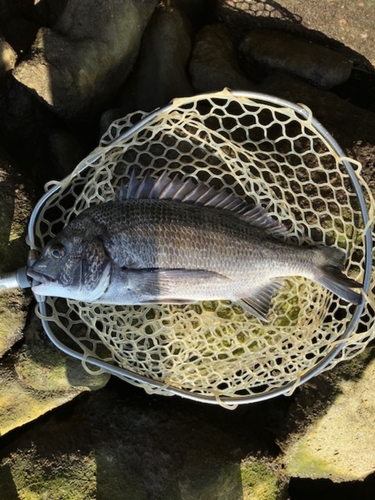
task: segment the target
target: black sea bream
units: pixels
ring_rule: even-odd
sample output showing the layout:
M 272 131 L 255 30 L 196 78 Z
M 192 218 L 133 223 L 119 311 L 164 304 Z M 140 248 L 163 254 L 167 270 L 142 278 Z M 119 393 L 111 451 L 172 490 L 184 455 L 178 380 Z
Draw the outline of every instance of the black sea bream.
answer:
M 320 284 L 346 301 L 356 304 L 361 303 L 362 295 L 351 289 L 358 289 L 362 286 L 342 273 L 345 255 L 341 250 L 320 246 L 298 246 L 286 243 L 280 236 L 285 232 L 284 227 L 273 220 L 260 206 L 248 207 L 245 202 L 226 192 L 220 192 L 191 180 L 171 179 L 165 174 L 156 180 L 148 176 L 140 182 L 133 175 L 128 185 L 122 188 L 117 200 L 94 205 L 81 213 L 47 244 L 39 258 L 29 270 L 29 275 L 39 282 L 33 289 L 36 294 L 69 298 L 94 303 L 130 305 L 169 303 L 182 304 L 205 300 L 227 299 L 236 302 L 259 318 L 265 320 L 272 297 L 282 284 L 281 278 L 291 276 L 303 276 Z

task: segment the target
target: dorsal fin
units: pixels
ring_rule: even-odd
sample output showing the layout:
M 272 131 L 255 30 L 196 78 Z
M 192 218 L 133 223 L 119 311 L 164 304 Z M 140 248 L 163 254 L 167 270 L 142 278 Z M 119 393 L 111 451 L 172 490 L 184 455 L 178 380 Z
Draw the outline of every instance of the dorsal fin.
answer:
M 274 235 L 279 235 L 285 232 L 285 227 L 277 222 L 266 212 L 262 206 L 258 205 L 251 207 L 243 200 L 225 191 L 218 192 L 214 187 L 203 184 L 196 184 L 192 179 L 170 178 L 165 170 L 157 180 L 147 174 L 140 182 L 136 177 L 133 170 L 128 184 L 122 187 L 118 195 L 118 200 L 141 199 L 152 199 L 167 200 L 228 210 L 237 214 L 241 219 L 245 220 L 254 226 L 261 228 Z

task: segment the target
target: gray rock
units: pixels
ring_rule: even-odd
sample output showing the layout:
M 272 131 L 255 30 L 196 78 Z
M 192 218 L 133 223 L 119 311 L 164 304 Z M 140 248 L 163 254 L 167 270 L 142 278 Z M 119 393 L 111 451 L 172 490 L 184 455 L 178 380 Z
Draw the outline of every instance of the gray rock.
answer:
M 0 78 L 4 77 L 7 72 L 13 69 L 16 65 L 17 55 L 15 51 L 10 44 L 6 42 L 3 38 L 0 38 Z
M 121 92 L 119 110 L 109 112 L 102 122 L 102 129 L 107 128 L 109 120 L 108 116 L 117 118 L 137 110 L 150 111 L 168 104 L 173 98 L 192 95 L 194 91 L 187 77 L 186 68 L 192 45 L 191 38 L 190 25 L 184 16 L 174 7 L 160 6 L 155 12 L 144 34 L 138 59 L 134 69 Z
M 218 24 L 205 27 L 197 34 L 189 68 L 194 88 L 198 92 L 202 92 L 219 91 L 226 87 L 239 90 L 252 90 L 254 86 L 241 72 L 237 63 L 236 52 L 234 44 L 227 29 L 224 25 Z
M 38 33 L 32 49 L 32 55 L 30 59 L 21 63 L 13 72 L 15 78 L 34 92 L 57 113 L 61 116 L 68 119 L 76 118 L 88 111 L 92 112 L 96 111 L 115 94 L 130 72 L 136 59 L 142 34 L 158 0 L 144 0 L 143 2 L 111 0 L 104 3 L 99 0 L 70 0 L 53 29 L 41 28 Z
M 41 25 L 46 26 L 51 26 L 55 24 L 62 13 L 66 7 L 69 0 L 33 0 L 33 16 Z
M 374 9 L 368 4 L 364 2 L 355 3 L 345 0 L 339 8 L 336 2 L 327 2 L 323 4 L 318 0 L 312 0 L 307 3 L 303 0 L 282 0 L 278 2 L 265 2 L 257 0 L 218 0 L 215 13 L 219 21 L 226 24 L 237 39 L 243 38 L 250 30 L 261 29 L 272 29 L 290 33 L 309 42 L 320 44 L 344 55 L 357 66 L 372 72 L 372 65 L 362 53 L 366 55 L 371 61 L 375 38 L 371 28 L 374 22 Z
M 79 141 L 75 135 L 65 130 L 55 128 L 48 130 L 48 135 L 50 151 L 53 163 L 54 163 L 54 170 L 59 176 L 61 178 L 65 177 L 73 171 L 78 164 L 90 151 L 86 146 Z
M 319 45 L 311 43 L 286 33 L 272 30 L 254 30 L 247 35 L 240 45 L 239 50 L 246 63 L 251 65 L 254 61 L 268 68 L 282 70 L 305 79 L 322 88 L 331 88 L 345 82 L 351 74 L 352 64 L 347 58 L 338 53 Z
M 373 28 L 375 21 L 375 10 L 373 2 L 365 1 L 352 2 L 348 0 L 338 3 L 333 1 L 309 0 L 281 0 L 272 3 L 272 9 L 285 13 L 284 19 L 291 20 L 310 30 L 312 34 L 324 33 L 328 40 L 334 40 L 341 43 L 343 49 L 352 49 L 351 57 L 359 64 L 367 66 L 370 71 L 375 64 L 375 32 Z M 229 2 L 234 0 L 219 0 Z M 367 65 L 365 59 L 367 57 Z

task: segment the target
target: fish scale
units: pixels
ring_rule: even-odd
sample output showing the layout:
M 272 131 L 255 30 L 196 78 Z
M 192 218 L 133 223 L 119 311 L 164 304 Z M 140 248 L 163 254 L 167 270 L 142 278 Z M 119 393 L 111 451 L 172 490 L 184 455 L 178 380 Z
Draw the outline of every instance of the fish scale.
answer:
M 192 269 L 196 268 L 228 272 L 233 276 L 241 273 L 252 264 L 249 258 L 258 249 L 252 245 L 253 233 L 257 230 L 229 212 L 190 206 L 171 202 L 152 200 L 140 200 L 126 203 L 114 202 L 117 213 L 113 217 L 106 217 L 101 210 L 95 222 L 105 224 L 109 235 L 107 244 L 115 250 L 111 256 L 118 265 L 122 265 L 123 257 L 130 253 L 137 256 L 136 268 L 170 267 Z M 257 231 L 260 237 L 262 232 Z

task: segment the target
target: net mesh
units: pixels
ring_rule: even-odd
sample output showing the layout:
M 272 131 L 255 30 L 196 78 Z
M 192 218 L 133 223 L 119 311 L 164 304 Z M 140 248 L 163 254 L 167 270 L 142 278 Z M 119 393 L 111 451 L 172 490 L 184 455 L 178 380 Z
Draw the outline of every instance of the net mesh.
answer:
M 39 208 L 33 225 L 34 247 L 41 248 L 79 213 L 91 205 L 113 199 L 134 170 L 139 178 L 149 173 L 156 177 L 166 170 L 214 186 L 261 205 L 287 229 L 286 239 L 297 243 L 322 244 L 343 249 L 347 253 L 346 274 L 360 282 L 365 279 L 366 241 L 371 229 L 366 226 L 356 190 L 346 167 L 347 163 L 316 127 L 309 111 L 303 114 L 291 106 L 249 94 L 237 95 L 224 91 L 217 94 L 175 100 L 170 106 L 145 118 L 142 113 L 135 113 L 113 123 L 101 140 L 100 146 L 63 182 L 49 185 L 50 191 Z M 307 376 L 328 368 L 361 352 L 374 335 L 373 279 L 360 315 L 355 306 L 346 304 L 319 285 L 299 277 L 285 279 L 285 285 L 273 298 L 268 324 L 263 324 L 236 305 L 226 301 L 203 302 L 191 305 L 133 306 L 115 306 L 92 304 L 50 297 L 46 298 L 43 318 L 60 341 L 81 353 L 86 367 L 85 359 L 99 359 L 109 367 L 113 364 L 124 370 L 124 379 L 150 390 L 168 394 L 175 389 L 199 397 L 212 398 L 219 402 L 242 401 L 269 397 L 273 393 L 291 390 Z M 360 165 L 353 164 L 372 221 L 373 201 L 360 176 Z M 144 380 L 132 379 L 128 372 L 143 376 Z

